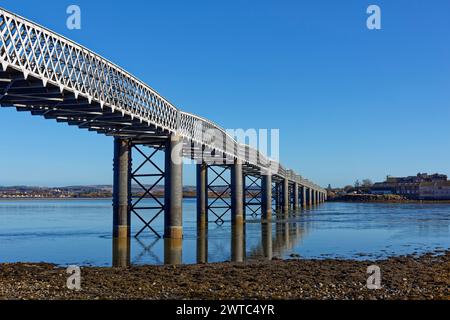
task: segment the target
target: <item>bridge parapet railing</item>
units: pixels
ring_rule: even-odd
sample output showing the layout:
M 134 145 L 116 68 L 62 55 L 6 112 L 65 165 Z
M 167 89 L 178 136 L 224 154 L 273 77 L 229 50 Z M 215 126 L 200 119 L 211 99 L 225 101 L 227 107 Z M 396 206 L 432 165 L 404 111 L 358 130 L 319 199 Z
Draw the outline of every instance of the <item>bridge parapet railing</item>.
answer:
M 76 97 L 81 95 L 90 101 L 94 101 L 102 105 L 107 105 L 142 121 L 157 125 L 170 131 L 174 131 L 177 125 L 178 111 L 172 104 L 143 82 L 139 80 L 118 66 L 78 44 L 68 39 L 30 21 L 0 8 L 0 59 L 4 69 L 9 66 L 23 72 L 26 79 L 30 74 L 41 79 L 45 84 L 49 83 L 74 93 Z

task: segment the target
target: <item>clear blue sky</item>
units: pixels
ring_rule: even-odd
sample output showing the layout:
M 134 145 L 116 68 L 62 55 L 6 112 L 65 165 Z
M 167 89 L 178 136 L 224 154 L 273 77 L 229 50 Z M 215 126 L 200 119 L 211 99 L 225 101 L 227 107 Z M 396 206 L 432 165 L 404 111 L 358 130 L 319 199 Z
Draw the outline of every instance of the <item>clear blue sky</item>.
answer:
M 213 120 L 227 128 L 279 128 L 281 139 L 281 162 L 321 185 L 342 186 L 363 178 L 382 180 L 387 175 L 412 175 L 420 171 L 450 174 L 450 1 L 394 1 L 332 0 L 286 1 L 136 1 L 48 0 L 32 1 L 2 0 L 1 6 L 46 26 L 84 45 L 120 65 L 152 86 L 179 107 Z M 112 139 L 10 109 L 0 109 L 0 134 L 2 141 L 0 164 L 0 184 L 56 185 L 112 183 Z M 378 4 L 382 10 L 382 31 L 371 31 L 366 28 L 366 9 L 369 4 Z M 80 5 L 82 12 L 82 30 L 66 29 L 66 7 L 71 4 Z M 194 184 L 193 169 L 186 169 L 186 184 Z

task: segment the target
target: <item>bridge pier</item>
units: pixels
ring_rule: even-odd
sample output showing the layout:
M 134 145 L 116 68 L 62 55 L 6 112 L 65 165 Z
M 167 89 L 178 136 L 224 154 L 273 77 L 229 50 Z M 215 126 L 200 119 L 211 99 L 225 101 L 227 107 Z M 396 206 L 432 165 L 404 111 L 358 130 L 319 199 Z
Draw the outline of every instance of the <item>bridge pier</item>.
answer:
M 131 146 L 130 141 L 125 139 L 115 138 L 114 141 L 113 178 L 113 226 L 112 265 L 115 267 L 127 267 L 130 263 L 130 241 L 131 201 L 131 184 L 130 180 L 131 172 Z
M 242 162 L 236 159 L 231 167 L 231 219 L 233 224 L 242 224 L 244 221 L 244 184 L 243 180 L 244 178 L 243 173 Z
M 313 204 L 313 193 L 311 188 L 308 188 L 307 195 L 307 202 L 308 206 L 312 206 Z
M 113 238 L 126 239 L 130 237 L 131 205 L 131 145 L 128 139 L 115 138 L 114 140 L 113 181 Z
M 272 177 L 270 173 L 267 174 L 262 177 L 262 202 L 261 209 L 262 221 L 265 222 L 270 222 L 272 218 Z
M 164 226 L 164 238 L 179 239 L 183 239 L 182 212 L 183 190 L 182 171 L 183 167 L 182 154 L 182 138 L 175 135 L 171 135 L 166 144 L 165 155 L 165 187 Z
M 301 204 L 302 208 L 305 208 L 307 205 L 306 192 L 306 188 L 305 186 L 301 186 Z
M 294 210 L 298 210 L 299 206 L 299 185 L 296 181 L 293 186 L 293 208 Z
M 207 178 L 207 174 L 208 168 L 206 163 L 197 164 L 196 172 L 197 176 L 196 182 L 197 198 L 197 229 L 203 229 L 207 228 L 208 220 L 208 195 Z
M 290 206 L 289 191 L 289 180 L 286 178 L 283 179 L 282 196 L 282 212 L 284 213 L 288 213 L 289 211 Z

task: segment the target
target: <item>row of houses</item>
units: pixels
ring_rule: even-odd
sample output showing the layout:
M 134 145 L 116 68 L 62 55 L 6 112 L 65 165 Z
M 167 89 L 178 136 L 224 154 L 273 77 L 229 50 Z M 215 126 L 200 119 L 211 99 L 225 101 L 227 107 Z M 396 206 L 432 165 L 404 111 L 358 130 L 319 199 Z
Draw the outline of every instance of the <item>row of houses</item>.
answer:
M 376 194 L 396 194 L 405 196 L 411 199 L 426 200 L 450 200 L 450 182 L 447 176 L 442 174 L 434 174 L 430 175 L 426 173 L 419 173 L 415 176 L 401 177 L 394 177 L 388 176 L 384 182 L 375 183 L 371 188 L 371 193 Z

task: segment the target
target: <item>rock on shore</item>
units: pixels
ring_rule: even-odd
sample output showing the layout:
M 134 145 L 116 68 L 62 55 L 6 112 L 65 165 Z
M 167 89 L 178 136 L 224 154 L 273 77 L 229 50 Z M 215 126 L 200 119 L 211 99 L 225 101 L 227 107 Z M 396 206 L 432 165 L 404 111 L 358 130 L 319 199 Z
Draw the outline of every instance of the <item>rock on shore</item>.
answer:
M 450 252 L 446 252 L 441 255 L 427 254 L 420 257 L 409 256 L 392 258 L 376 262 L 345 260 L 296 260 L 286 261 L 278 260 L 262 262 L 232 263 L 174 266 L 142 266 L 126 268 L 110 268 L 82 267 L 81 291 L 71 291 L 66 288 L 67 275 L 64 268 L 48 264 L 0 264 L 0 299 L 445 299 L 450 300 Z M 381 290 L 367 290 L 367 267 L 374 264 L 381 268 Z

